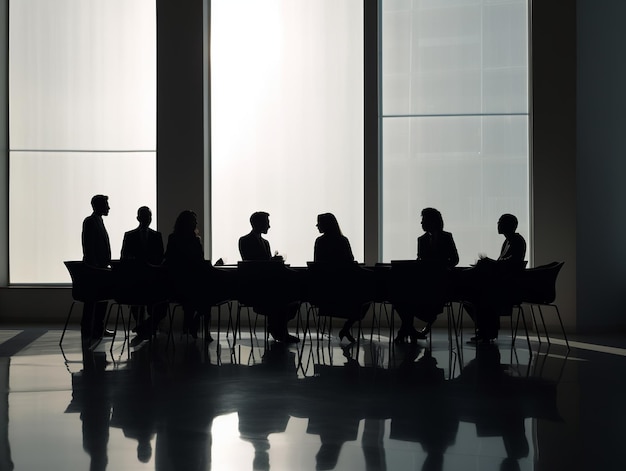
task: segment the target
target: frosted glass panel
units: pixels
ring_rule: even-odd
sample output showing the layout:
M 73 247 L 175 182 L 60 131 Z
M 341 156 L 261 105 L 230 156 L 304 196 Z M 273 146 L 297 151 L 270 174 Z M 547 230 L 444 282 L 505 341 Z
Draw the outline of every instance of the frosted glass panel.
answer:
M 313 258 L 313 245 L 318 233 L 315 227 L 317 213 L 335 212 L 344 233 L 350 239 L 356 259 L 363 259 L 363 18 L 362 0 L 318 0 L 306 2 L 287 0 L 213 0 L 211 4 L 212 142 L 212 259 L 223 258 L 231 264 L 240 259 L 237 247 L 238 238 L 250 230 L 248 219 L 252 212 L 262 210 L 270 213 L 271 228 L 267 236 L 273 250 L 286 254 L 287 263 L 300 265 Z
M 383 111 L 385 115 L 414 114 L 473 114 L 496 113 L 528 113 L 527 89 L 527 0 L 507 0 L 437 1 L 417 0 L 410 2 L 399 0 L 383 0 Z
M 437 117 L 433 118 L 389 118 L 384 121 L 383 176 L 383 254 L 385 260 L 415 258 L 417 250 L 416 238 L 423 233 L 420 224 L 420 212 L 425 207 L 435 207 L 441 211 L 445 222 L 445 229 L 453 233 L 459 252 L 461 265 L 473 264 L 480 252 L 497 258 L 503 241 L 502 236 L 497 234 L 496 225 L 499 216 L 504 213 L 516 214 L 519 221 L 518 231 L 528 240 L 528 140 L 527 117 Z
M 124 232 L 137 227 L 136 212 L 138 207 L 145 205 L 156 208 L 156 153 L 19 153 L 10 158 L 10 205 L 9 209 L 10 275 L 11 283 L 50 283 L 70 281 L 63 260 L 82 260 L 81 232 L 83 219 L 92 212 L 90 201 L 94 194 L 109 195 L 110 215 L 102 218 L 109 234 L 113 258 L 119 258 Z M 156 227 L 156 212 L 153 212 L 152 227 Z
M 156 12 L 154 0 L 10 0 L 10 52 L 9 56 L 10 102 L 10 140 L 12 149 L 93 150 L 156 150 Z

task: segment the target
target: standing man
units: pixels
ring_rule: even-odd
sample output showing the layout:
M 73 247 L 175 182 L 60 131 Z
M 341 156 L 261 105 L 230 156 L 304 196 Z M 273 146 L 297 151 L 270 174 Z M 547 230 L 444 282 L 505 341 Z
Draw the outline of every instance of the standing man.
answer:
M 108 234 L 101 217 L 108 215 L 110 209 L 107 195 L 96 195 L 91 198 L 92 214 L 84 219 L 82 229 L 83 262 L 90 267 L 98 269 L 107 269 L 111 261 L 111 249 Z M 112 334 L 112 332 L 105 331 L 104 322 L 108 301 L 94 303 L 85 303 L 81 325 L 81 333 L 84 340 L 88 340 Z M 98 281 L 98 288 L 105 291 L 110 288 L 106 285 L 109 278 L 108 273 L 102 272 L 102 279 Z

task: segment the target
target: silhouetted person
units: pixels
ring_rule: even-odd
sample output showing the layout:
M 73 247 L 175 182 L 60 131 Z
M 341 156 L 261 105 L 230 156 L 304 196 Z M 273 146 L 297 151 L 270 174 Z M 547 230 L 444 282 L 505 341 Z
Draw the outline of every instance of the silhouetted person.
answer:
M 504 235 L 505 240 L 502 246 L 500 256 L 495 260 L 481 254 L 476 266 L 472 269 L 467 271 L 469 276 L 469 286 L 473 289 L 468 298 L 474 304 L 474 309 L 468 307 L 468 311 L 475 320 L 478 332 L 476 337 L 472 338 L 473 342 L 483 341 L 488 342 L 496 338 L 499 327 L 499 317 L 512 307 L 512 298 L 516 275 L 525 268 L 526 241 L 516 230 L 518 225 L 518 219 L 513 214 L 503 214 L 499 219 L 497 225 L 498 233 Z
M 268 261 L 273 258 L 271 252 L 269 242 L 261 236 L 267 233 L 270 227 L 269 220 L 269 214 L 266 212 L 255 212 L 250 217 L 250 222 L 252 229 L 247 235 L 240 237 L 238 244 L 241 257 L 243 261 Z
M 82 237 L 83 260 L 85 264 L 95 268 L 105 269 L 109 267 L 111 260 L 111 251 L 109 237 L 101 217 L 108 215 L 110 209 L 107 195 L 96 195 L 91 198 L 92 214 L 84 219 L 82 227 Z M 83 339 L 100 338 L 103 334 L 112 335 L 112 333 L 104 330 L 104 320 L 108 303 L 103 301 L 98 303 L 85 303 L 81 324 L 81 331 Z M 109 288 L 102 286 L 103 291 Z
M 272 257 L 269 242 L 261 236 L 267 233 L 270 227 L 268 212 L 254 212 L 250 217 L 251 231 L 247 234 L 239 238 L 238 244 L 241 257 L 243 261 L 254 261 L 263 262 L 271 261 L 282 262 L 282 257 L 278 255 Z M 253 305 L 255 312 L 267 316 L 268 331 L 275 340 L 290 343 L 294 343 L 299 341 L 298 337 L 289 334 L 287 327 L 287 322 L 295 317 L 299 303 L 289 300 L 284 302 L 271 302 L 265 305 Z M 284 267 L 279 271 L 273 269 L 273 274 L 280 273 L 280 279 L 267 280 L 266 290 L 282 291 L 281 298 L 290 298 L 289 294 L 295 290 L 295 278 L 296 274 Z M 271 282 L 275 286 L 270 286 Z
M 317 228 L 322 235 L 316 239 L 314 249 L 314 261 L 322 261 L 353 262 L 354 258 L 349 241 L 341 232 L 337 219 L 332 213 L 324 213 L 317 216 Z
M 134 260 L 153 265 L 160 265 L 163 261 L 164 252 L 163 241 L 161 233 L 152 229 L 149 227 L 152 221 L 152 211 L 146 206 L 141 206 L 137 212 L 137 220 L 140 224 L 136 229 L 126 232 L 124 235 L 121 252 L 121 260 Z
M 417 259 L 423 263 L 425 274 L 431 272 L 441 283 L 445 282 L 445 270 L 455 267 L 459 262 L 458 252 L 452 234 L 443 230 L 444 226 L 442 215 L 436 208 L 424 208 L 421 213 L 421 226 L 425 233 L 417 238 Z M 402 343 L 408 337 L 413 340 L 418 338 L 425 339 L 433 323 L 443 307 L 439 302 L 431 305 L 415 306 L 398 305 L 396 308 L 402 321 L 402 323 L 396 338 L 396 343 Z M 414 316 L 426 322 L 426 326 L 419 332 L 412 325 Z M 420 296 L 419 285 L 416 289 L 417 296 Z
M 336 217 L 331 213 L 324 213 L 317 216 L 317 228 L 322 235 L 316 239 L 314 247 L 314 262 L 322 262 L 343 263 L 348 264 L 354 262 L 354 258 L 349 241 L 342 233 Z M 369 304 L 356 301 L 360 298 L 367 299 L 367 296 L 358 296 L 358 293 L 347 293 L 345 297 L 346 303 L 340 303 L 336 306 L 320 306 L 320 315 L 329 315 L 323 312 L 330 309 L 337 312 L 332 312 L 335 316 L 339 313 L 347 318 L 339 334 L 340 339 L 347 338 L 349 342 L 354 343 L 355 339 L 350 332 L 352 325 L 366 314 Z M 346 291 L 354 286 L 359 287 L 363 286 L 358 277 L 362 276 L 362 271 L 356 266 L 349 273 L 354 276 L 355 280 L 340 280 L 347 284 Z
M 137 218 L 139 225 L 136 229 L 126 232 L 122 243 L 121 258 L 122 262 L 132 263 L 136 265 L 137 273 L 140 277 L 136 281 L 138 286 L 134 287 L 144 293 L 155 288 L 155 280 L 152 280 L 147 269 L 148 265 L 162 265 L 164 254 L 163 242 L 161 233 L 149 228 L 152 218 L 152 211 L 146 206 L 141 206 L 137 212 Z M 141 339 L 148 338 L 151 333 L 151 329 L 156 329 L 158 323 L 166 316 L 166 307 L 164 303 L 153 306 L 147 306 L 150 314 L 149 319 L 143 320 L 143 306 L 132 306 L 131 312 L 139 324 L 135 330 Z M 146 268 L 145 276 L 142 276 L 142 268 Z
M 167 266 L 176 300 L 181 301 L 184 313 L 183 332 L 191 335 L 196 338 L 201 315 L 206 314 L 201 312 L 196 315 L 197 307 L 194 303 L 194 299 L 197 294 L 195 287 L 204 261 L 204 253 L 197 226 L 197 216 L 193 211 L 185 210 L 180 213 L 175 222 L 174 231 L 169 235 L 163 263 Z

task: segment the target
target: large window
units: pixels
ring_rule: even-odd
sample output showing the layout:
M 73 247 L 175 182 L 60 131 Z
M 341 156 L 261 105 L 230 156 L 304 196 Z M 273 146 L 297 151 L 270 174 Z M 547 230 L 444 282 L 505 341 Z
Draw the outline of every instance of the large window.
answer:
M 100 193 L 110 195 L 111 215 L 104 220 L 109 233 L 114 258 L 119 257 L 123 232 L 136 226 L 136 209 L 142 205 L 156 206 L 156 13 L 154 0 L 11 0 L 9 23 L 9 99 L 10 141 L 9 266 L 11 283 L 49 283 L 70 281 L 62 260 L 82 259 L 81 238 L 82 219 L 91 213 L 90 200 L 92 195 Z
M 285 255 L 288 263 L 301 265 L 313 258 L 313 245 L 317 235 L 316 214 L 333 211 L 351 244 L 356 258 L 363 259 L 363 0 L 317 0 L 308 2 L 288 0 L 212 0 L 211 5 L 212 141 L 212 254 L 234 264 L 239 258 L 237 239 L 250 230 L 248 219 L 252 212 L 262 210 L 270 213 L 271 228 L 267 236 L 273 249 Z
M 462 264 L 473 263 L 480 252 L 497 257 L 502 240 L 496 229 L 496 223 L 501 213 L 513 213 L 519 218 L 519 230 L 528 241 L 529 228 L 528 107 L 528 21 L 527 0 L 383 0 L 382 23 L 382 186 L 383 260 L 414 258 L 416 254 L 416 236 L 420 234 L 420 211 L 425 207 L 435 207 L 442 212 L 447 230 L 454 234 Z

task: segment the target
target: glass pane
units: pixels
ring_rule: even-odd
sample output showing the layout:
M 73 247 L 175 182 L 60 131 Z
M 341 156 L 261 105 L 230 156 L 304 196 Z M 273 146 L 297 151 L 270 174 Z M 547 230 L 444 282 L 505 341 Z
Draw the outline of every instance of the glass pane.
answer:
M 527 0 L 497 0 L 438 1 L 418 0 L 411 2 L 400 0 L 383 0 L 383 111 L 385 115 L 418 114 L 422 115 L 443 114 L 528 113 L 527 87 Z
M 362 0 L 317 0 L 313 2 L 294 2 L 290 0 L 215 0 L 211 2 L 212 144 L 212 259 L 223 257 L 229 264 L 240 260 L 236 241 L 240 236 L 250 231 L 249 215 L 258 210 L 270 212 L 271 228 L 267 236 L 272 248 L 286 255 L 287 262 L 297 266 L 313 259 L 313 241 L 319 235 L 315 227 L 317 213 L 334 212 L 345 235 L 349 238 L 356 258 L 363 259 L 363 18 Z
M 509 213 L 516 215 L 519 221 L 518 231 L 528 240 L 529 233 L 528 226 L 528 130 L 526 117 L 437 117 L 433 118 L 389 118 L 384 120 L 383 177 L 383 260 L 415 258 L 417 250 L 416 237 L 422 234 L 420 212 L 425 207 L 435 207 L 442 212 L 446 230 L 452 232 L 459 251 L 461 265 L 473 264 L 480 252 L 493 257 L 498 257 L 503 240 L 502 236 L 497 234 L 496 224 L 500 214 Z
M 81 232 L 83 219 L 92 212 L 90 201 L 94 194 L 108 194 L 111 208 L 109 216 L 103 218 L 110 240 L 113 258 L 119 258 L 124 232 L 137 227 L 136 212 L 140 206 L 156 207 L 156 153 L 12 153 L 10 161 L 10 203 L 9 207 L 10 273 L 11 283 L 53 283 L 70 281 L 63 260 L 82 260 Z M 154 210 L 152 227 L 156 227 L 156 212 Z
M 156 12 L 154 0 L 12 0 L 10 11 L 10 51 L 9 56 L 10 104 L 10 149 L 31 150 L 156 150 Z

